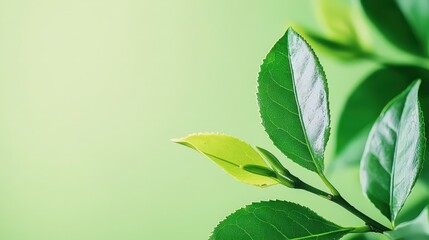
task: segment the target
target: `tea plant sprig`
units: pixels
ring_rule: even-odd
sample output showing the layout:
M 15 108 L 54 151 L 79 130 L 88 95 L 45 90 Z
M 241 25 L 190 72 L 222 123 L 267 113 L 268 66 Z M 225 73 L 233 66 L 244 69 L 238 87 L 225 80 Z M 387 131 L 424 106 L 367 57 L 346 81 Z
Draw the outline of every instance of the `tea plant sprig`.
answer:
M 318 175 L 329 190 L 329 193 L 314 187 L 299 178 L 286 169 L 276 157 L 266 149 L 259 147 L 254 148 L 241 140 L 227 135 L 203 133 L 172 140 L 192 148 L 208 157 L 241 182 L 261 187 L 271 186 L 279 183 L 289 188 L 300 189 L 317 195 L 339 205 L 364 221 L 366 225 L 358 227 L 343 227 L 324 219 L 309 209 L 294 203 L 279 200 L 254 203 L 231 214 L 216 227 L 209 239 L 339 239 L 348 233 L 377 232 L 390 234 L 395 227 L 395 220 L 411 191 L 422 168 L 425 143 L 423 118 L 418 99 L 419 80 L 415 81 L 399 95 L 389 102 L 373 126 L 361 162 L 361 180 L 365 196 L 390 220 L 392 227 L 387 227 L 361 212 L 345 200 L 324 174 L 324 155 L 330 132 L 330 122 L 327 81 L 324 72 L 314 51 L 300 35 L 290 28 L 269 52 L 262 65 L 258 81 L 258 99 L 262 124 L 273 143 L 283 154 L 296 163 Z

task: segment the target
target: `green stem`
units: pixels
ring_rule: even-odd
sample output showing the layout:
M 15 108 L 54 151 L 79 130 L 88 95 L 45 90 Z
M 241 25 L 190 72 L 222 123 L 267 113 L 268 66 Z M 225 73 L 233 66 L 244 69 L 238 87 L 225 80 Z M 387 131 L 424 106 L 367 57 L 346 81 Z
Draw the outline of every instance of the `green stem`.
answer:
M 350 232 L 353 233 L 361 233 L 370 232 L 371 230 L 372 229 L 368 226 L 360 226 L 362 227 L 358 227 L 352 228 L 354 229 Z
M 337 204 L 364 221 L 371 231 L 378 232 L 382 232 L 390 230 L 390 229 L 379 223 L 375 220 L 366 215 L 354 207 L 349 203 L 336 191 L 337 195 L 331 194 L 318 189 L 298 179 L 294 179 L 295 183 L 295 188 L 304 190 L 310 192 L 333 202 Z M 333 187 L 332 184 L 329 185 Z
M 333 186 L 323 173 L 319 173 L 319 175 L 322 180 L 329 189 L 334 196 L 340 196 L 340 194 L 337 189 Z
M 332 200 L 330 200 L 334 202 L 346 209 L 350 212 L 364 221 L 370 227 L 372 231 L 379 232 L 383 232 L 391 230 L 387 227 L 381 224 L 375 220 L 366 215 L 357 209 L 349 203 L 340 195 L 338 196 L 334 196 Z

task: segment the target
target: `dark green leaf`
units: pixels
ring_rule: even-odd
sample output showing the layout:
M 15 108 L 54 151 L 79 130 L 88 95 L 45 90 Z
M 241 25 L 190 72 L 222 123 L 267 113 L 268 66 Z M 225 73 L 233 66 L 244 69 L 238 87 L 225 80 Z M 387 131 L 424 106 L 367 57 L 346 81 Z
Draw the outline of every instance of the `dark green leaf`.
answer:
M 383 35 L 396 46 L 406 51 L 408 51 L 417 55 L 424 56 L 428 54 L 428 48 L 429 34 L 427 30 L 429 23 L 429 1 L 425 0 L 361 0 L 363 8 L 369 18 Z
M 243 208 L 230 215 L 215 228 L 210 240 L 229 240 L 233 239 L 246 240 L 254 240 L 265 239 L 274 240 L 297 239 L 304 240 L 308 239 L 315 240 L 334 240 L 339 239 L 346 234 L 353 230 L 353 228 L 345 228 L 337 225 L 324 219 L 309 209 L 294 203 L 283 201 L 270 201 L 264 202 L 254 203 Z
M 328 96 L 326 78 L 322 68 L 314 52 L 301 36 L 290 28 L 286 33 L 273 47 L 262 64 L 258 82 L 258 99 L 262 121 L 266 131 L 273 142 L 286 156 L 307 169 L 320 173 L 324 170 L 324 154 L 329 135 L 329 119 Z
M 429 239 L 429 212 L 426 207 L 422 212 L 417 218 L 412 221 L 400 224 L 392 231 L 386 232 L 387 236 L 394 240 L 425 240 Z
M 397 215 L 411 191 L 420 172 L 423 164 L 425 143 L 423 117 L 418 100 L 418 91 L 420 84 L 420 80 L 414 82 L 404 91 L 387 104 L 371 129 L 361 162 L 361 181 L 364 193 L 382 213 L 394 223 Z
M 355 89 L 348 99 L 341 115 L 337 132 L 337 137 L 336 156 L 329 166 L 333 168 L 340 166 L 358 166 L 361 158 L 369 130 L 383 108 L 393 97 L 397 95 L 404 89 L 414 80 L 419 78 L 422 79 L 422 86 L 420 92 L 420 100 L 425 117 L 426 126 L 429 126 L 429 71 L 422 68 L 411 66 L 400 66 L 390 65 L 383 68 L 379 69 L 365 78 L 361 84 Z M 429 183 L 429 171 L 423 171 L 424 180 Z M 426 135 L 429 135 L 429 128 L 426 128 Z
M 413 31 L 416 35 L 421 41 L 426 51 L 426 54 L 429 54 L 429 33 L 428 29 L 429 19 L 429 1 L 425 0 L 396 0 L 396 2 L 412 28 Z

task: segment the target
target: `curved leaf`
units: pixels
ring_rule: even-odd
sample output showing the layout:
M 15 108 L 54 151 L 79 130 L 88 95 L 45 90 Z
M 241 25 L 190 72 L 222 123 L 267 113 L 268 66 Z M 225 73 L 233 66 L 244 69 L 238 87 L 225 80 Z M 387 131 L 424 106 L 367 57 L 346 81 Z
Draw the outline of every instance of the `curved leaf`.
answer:
M 429 19 L 429 1 L 425 0 L 396 0 L 397 3 L 402 12 L 409 23 L 413 31 L 416 35 L 418 39 L 422 42 L 423 47 L 426 51 L 426 54 L 429 54 L 429 33 L 428 29 Z
M 381 212 L 394 223 L 397 215 L 411 191 L 422 167 L 425 144 L 423 116 L 418 101 L 418 91 L 420 84 L 420 80 L 414 82 L 403 92 L 391 101 L 384 109 L 372 128 L 361 161 L 361 181 L 364 193 Z
M 246 165 L 260 166 L 265 168 L 269 168 L 268 166 L 258 152 L 248 144 L 234 137 L 222 134 L 216 134 L 202 133 L 200 134 L 193 134 L 183 138 L 177 139 L 173 139 L 173 141 L 191 148 L 203 154 L 212 160 L 230 174 L 240 181 L 249 184 L 264 187 L 277 184 L 277 181 L 269 177 L 258 175 L 242 169 Z
M 368 56 L 368 47 L 364 47 L 359 45 L 355 42 L 351 41 L 348 42 L 344 40 L 337 39 L 337 38 L 322 34 L 305 27 L 298 25 L 294 25 L 294 29 L 297 29 L 313 48 L 319 52 L 321 52 L 335 56 L 344 60 L 354 60 L 366 57 Z
M 297 239 L 303 240 L 307 239 L 318 240 L 334 240 L 339 239 L 346 234 L 353 230 L 353 228 L 345 228 L 337 225 L 324 219 L 309 209 L 294 203 L 283 201 L 269 201 L 265 202 L 254 203 L 243 208 L 230 215 L 217 226 L 214 230 L 210 240 L 228 240 L 233 239 L 248 240 L 259 239 L 282 240 L 288 239 L 290 240 Z
M 268 54 L 261 67 L 258 82 L 258 99 L 263 126 L 273 142 L 286 156 L 307 169 L 320 173 L 324 170 L 324 154 L 329 135 L 329 118 L 328 95 L 326 78 L 318 59 L 311 48 L 299 34 L 289 28 L 285 35 L 278 41 Z
M 422 79 L 422 85 L 419 96 L 422 108 L 425 115 L 425 120 L 426 126 L 429 126 L 429 71 L 420 67 L 396 65 L 389 65 L 377 70 L 366 77 L 363 81 L 352 93 L 349 97 L 342 111 L 338 126 L 337 133 L 336 157 L 331 162 L 330 167 L 333 168 L 343 166 L 357 166 L 359 165 L 369 130 L 383 108 L 391 99 L 397 95 L 411 83 L 415 79 Z M 423 171 L 424 181 L 429 183 L 429 171 Z M 429 128 L 426 128 L 426 135 L 429 135 Z
M 425 56 L 428 54 L 429 34 L 426 27 L 429 25 L 429 2 L 425 0 L 361 0 L 361 3 L 364 10 L 369 18 L 383 35 L 396 46 L 404 50 L 421 56 Z
M 362 12 L 359 8 L 359 2 L 352 0 L 317 0 L 315 8 L 319 19 L 325 29 L 327 37 L 338 42 L 349 46 L 353 46 L 361 51 L 365 51 L 369 50 L 371 43 L 371 39 L 370 32 Z

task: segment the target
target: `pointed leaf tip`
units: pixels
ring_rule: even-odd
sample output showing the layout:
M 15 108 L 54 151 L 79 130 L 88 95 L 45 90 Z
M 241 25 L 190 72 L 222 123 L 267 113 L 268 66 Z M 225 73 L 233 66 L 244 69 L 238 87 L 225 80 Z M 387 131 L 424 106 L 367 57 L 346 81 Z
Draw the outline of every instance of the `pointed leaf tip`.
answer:
M 423 166 L 425 142 L 423 116 L 418 99 L 418 93 L 420 80 L 416 80 L 409 87 L 387 104 L 371 129 L 361 161 L 361 181 L 363 190 L 366 195 L 377 208 L 394 224 L 396 218 L 409 195 Z
M 305 40 L 290 27 L 285 34 L 274 46 L 266 57 L 262 65 L 258 80 L 258 101 L 263 126 L 276 147 L 282 151 L 287 157 L 305 168 L 318 173 L 322 173 L 324 168 L 324 154 L 330 131 L 330 122 L 328 100 L 328 89 L 325 74 L 315 53 Z
M 266 176 L 263 176 L 244 170 L 242 166 L 249 165 L 260 166 L 258 167 L 270 169 L 258 152 L 248 144 L 234 137 L 223 134 L 200 133 L 198 134 L 193 134 L 178 140 L 176 142 L 196 150 L 210 159 L 239 181 L 249 184 L 261 187 L 271 186 L 278 183 L 276 180 Z

